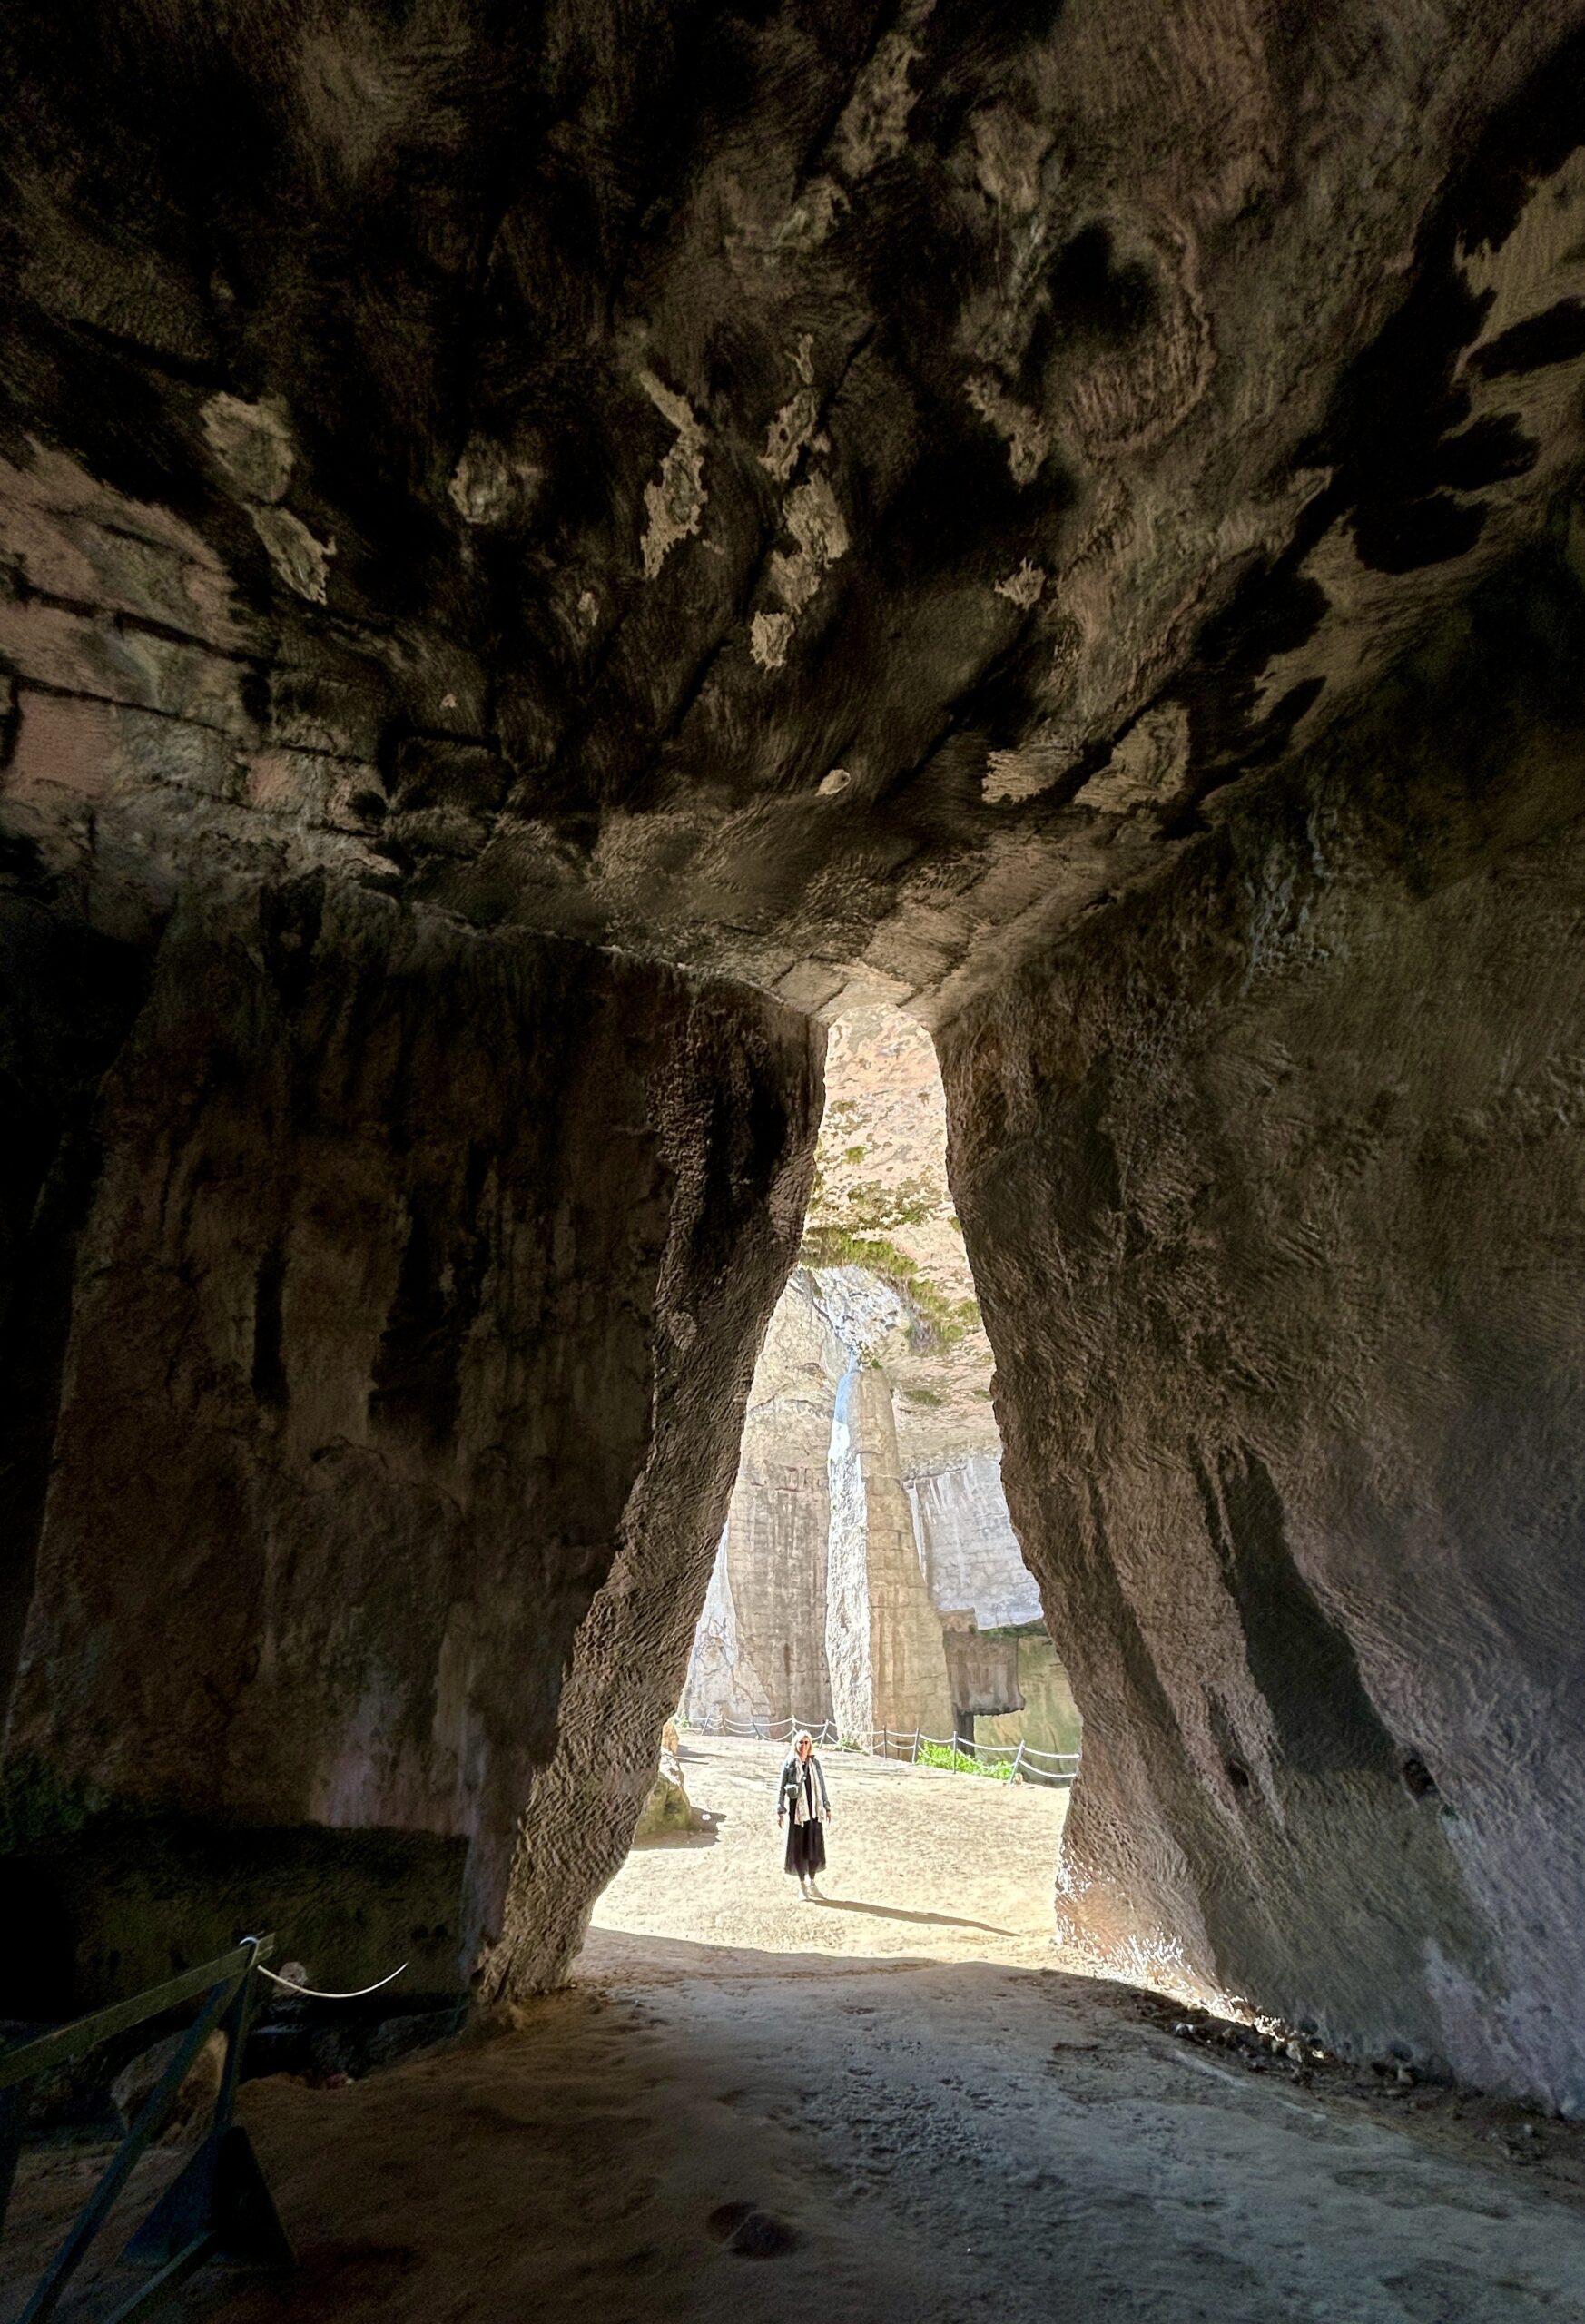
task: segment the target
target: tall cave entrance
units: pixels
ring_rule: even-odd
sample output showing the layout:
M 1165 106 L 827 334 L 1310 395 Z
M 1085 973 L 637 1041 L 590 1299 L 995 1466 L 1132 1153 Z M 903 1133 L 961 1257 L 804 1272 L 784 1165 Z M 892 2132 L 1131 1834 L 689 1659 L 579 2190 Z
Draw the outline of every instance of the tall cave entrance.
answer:
M 772 1317 L 748 1399 L 739 1469 L 692 1652 L 680 1709 L 691 1726 L 778 1735 L 805 1726 L 887 1755 L 923 1747 L 969 1756 L 1009 1751 L 1052 1780 L 1069 1779 L 1079 1745 L 1079 1715 L 1007 1507 L 993 1401 L 993 1364 L 946 1174 L 947 1118 L 940 1069 L 929 1031 L 895 1008 L 880 1003 L 837 1017 L 830 1029 L 813 1183 L 798 1263 Z

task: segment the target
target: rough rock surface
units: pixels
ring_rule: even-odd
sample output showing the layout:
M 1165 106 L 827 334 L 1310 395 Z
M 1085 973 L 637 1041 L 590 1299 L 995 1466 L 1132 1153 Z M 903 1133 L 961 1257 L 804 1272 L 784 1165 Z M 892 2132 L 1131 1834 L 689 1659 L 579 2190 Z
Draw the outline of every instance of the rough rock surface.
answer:
M 1023 1708 L 1009 1716 L 987 1715 L 976 1718 L 975 1738 L 979 1743 L 1013 1745 L 1024 1739 L 1035 1749 L 1053 1754 L 1074 1755 L 1080 1750 L 1082 1724 L 1065 1665 L 1045 1629 L 1023 1628 L 1014 1635 L 1018 1689 Z
M 38 1898 L 37 1970 L 68 2003 L 167 1974 L 172 1940 L 196 1959 L 229 1942 L 239 1888 L 248 1925 L 274 1925 L 287 1949 L 351 1983 L 411 1955 L 414 1983 L 453 1983 L 500 1918 L 516 1823 L 531 1797 L 543 1852 L 567 1847 L 554 1786 L 569 1762 L 621 1846 L 642 1799 L 729 1492 L 737 1426 L 757 1341 L 795 1248 L 812 1153 L 819 1064 L 807 1023 L 759 997 L 550 940 L 476 934 L 359 891 L 312 881 L 188 897 L 159 941 L 142 1007 L 98 1093 L 84 1224 L 37 1329 L 64 1348 L 32 1595 L 5 1748 L 6 1837 Z M 584 1639 L 637 1607 L 626 1650 L 586 1674 Z
M 1481 2082 L 1585 2111 L 1585 1950 L 1576 1909 L 1585 1866 L 1579 1527 L 1585 1246 L 1585 596 L 1546 563 L 1486 594 L 1394 680 L 1368 716 L 1206 839 L 1155 894 L 1069 940 L 951 1028 L 942 1048 L 953 1133 L 951 1172 L 997 1356 L 1008 1496 L 1067 1653 L 1085 1724 L 1085 1767 L 1064 1837 L 1061 1919 L 1116 1958 L 1167 1961 L 1369 2053 L 1395 2043 Z
M 651 1086 L 663 1125 L 670 1223 L 655 1293 L 657 1330 L 647 1392 L 653 1437 L 620 1516 L 615 1556 L 578 1628 L 558 1702 L 555 1758 L 534 1776 L 519 1826 L 497 1941 L 487 1952 L 477 1982 L 487 2000 L 555 1984 L 571 1964 L 595 1898 L 622 1862 L 652 1768 L 655 1741 L 681 1693 L 695 1623 L 729 1502 L 753 1363 L 795 1251 L 810 1180 L 820 1105 L 822 1035 L 811 1022 L 742 990 L 712 986 L 703 997 L 694 1039 L 673 1055 L 674 1081 Z
M 195 2143 L 207 2131 L 222 2088 L 227 2050 L 226 2035 L 216 2030 L 208 2036 L 179 2087 L 172 2106 L 160 2135 L 162 2143 Z M 116 2075 L 109 2094 L 124 2130 L 131 2128 L 172 2063 L 187 2034 L 179 2030 L 140 2053 Z
M 6 895 L 0 911 L 0 1114 L 7 1125 L 0 1172 L 0 1717 L 8 1703 L 34 1576 L 37 1541 L 49 1476 L 70 1314 L 77 1242 L 90 1203 L 99 1159 L 93 1116 L 99 1081 L 124 1039 L 146 982 L 147 960 L 130 943 L 53 911 L 42 898 Z
M 1011 1527 L 1001 1482 L 999 1446 L 994 1454 L 972 1455 L 943 1466 L 908 1473 L 905 1482 L 930 1593 L 939 1612 L 971 1611 L 980 1630 L 1016 1626 L 1041 1620 L 1039 1591 Z
M 933 1044 L 923 1027 L 893 1008 L 877 1007 L 839 1019 L 829 1029 L 825 1098 L 803 1251 L 821 1304 L 849 1356 L 884 1369 L 891 1387 L 904 1474 L 999 1450 L 990 1403 L 991 1352 L 981 1324 L 962 1235 L 946 1181 L 946 1104 Z
M 945 1736 L 931 1738 L 939 1741 L 970 1742 L 977 1738 L 977 1719 L 980 1714 L 1015 1715 L 1022 1709 L 1022 1698 L 1018 1680 L 1018 1640 L 1013 1632 L 986 1633 L 973 1626 L 971 1616 L 963 1614 L 948 1620 L 943 1631 L 953 1723 Z
M 733 1719 L 821 1723 L 831 1714 L 825 1655 L 827 1537 L 830 1513 L 828 1461 L 836 1387 L 845 1367 L 846 1354 L 822 1311 L 813 1278 L 799 1267 L 777 1304 L 754 1373 L 729 1514 L 692 1650 L 683 1709 L 696 1722 L 717 1711 Z
M 705 1821 L 691 1803 L 675 1748 L 663 1747 L 655 1777 L 631 1836 L 634 1843 L 704 1830 Z
M 556 1 L 529 19 L 475 0 L 381 15 L 311 0 L 202 14 L 125 0 L 72 24 L 42 0 L 9 0 L 0 67 L 14 155 L 0 198 L 6 567 L 0 654 L 16 676 L 10 792 L 47 850 L 180 845 L 200 826 L 272 853 L 285 846 L 487 923 L 514 919 L 755 979 L 804 1008 L 879 996 L 950 1010 L 1060 923 L 1155 872 L 1214 786 L 1315 735 L 1422 628 L 1429 610 L 1511 555 L 1579 464 L 1582 202 L 1579 0 L 1439 0 L 1383 20 L 1377 0 L 1159 10 L 1096 0 L 753 9 Z
M 853 1366 L 839 1384 L 830 1453 L 831 1526 L 828 1547 L 826 1649 L 834 1719 L 842 1735 L 866 1740 L 876 1728 L 950 1735 L 952 1709 L 940 1624 L 929 1595 L 914 1540 L 911 1514 L 902 1485 L 890 1390 L 880 1370 Z

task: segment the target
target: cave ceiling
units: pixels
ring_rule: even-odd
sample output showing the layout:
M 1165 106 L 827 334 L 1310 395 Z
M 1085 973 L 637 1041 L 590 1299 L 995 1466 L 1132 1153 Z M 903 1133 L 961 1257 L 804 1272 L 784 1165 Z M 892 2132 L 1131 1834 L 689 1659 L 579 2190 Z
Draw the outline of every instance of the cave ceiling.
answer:
M 320 866 L 485 926 L 531 925 L 749 980 L 826 1014 L 885 1000 L 940 1017 L 1011 960 L 1159 870 L 1240 783 L 1321 734 L 1449 606 L 1542 534 L 1570 542 L 1585 360 L 1585 5 L 1100 0 L 708 5 L 242 0 L 204 10 L 126 0 L 82 9 L 6 5 L 0 252 L 8 316 L 0 361 L 0 812 L 27 877 L 132 895 L 207 860 Z

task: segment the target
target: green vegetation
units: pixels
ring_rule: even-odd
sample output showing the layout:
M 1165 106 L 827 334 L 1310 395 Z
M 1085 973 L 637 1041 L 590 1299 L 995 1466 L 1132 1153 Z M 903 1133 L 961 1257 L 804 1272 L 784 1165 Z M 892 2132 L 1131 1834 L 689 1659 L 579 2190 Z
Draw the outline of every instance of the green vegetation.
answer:
M 1013 1761 L 1010 1758 L 983 1762 L 978 1758 L 945 1745 L 921 1743 L 918 1755 L 918 1764 L 969 1774 L 978 1775 L 1002 1781 L 1010 1781 L 1013 1774 Z
M 927 1177 L 914 1176 L 890 1187 L 878 1181 L 855 1180 L 835 1192 L 828 1184 L 823 1165 L 817 1162 L 810 1197 L 809 1216 L 820 1223 L 854 1232 L 891 1232 L 900 1227 L 920 1226 L 932 1217 L 940 1207 L 940 1192 Z M 854 1145 L 845 1150 L 842 1160 L 854 1166 L 864 1158 L 865 1147 Z
M 801 1264 L 812 1268 L 853 1265 L 864 1269 L 890 1286 L 911 1310 L 917 1321 L 911 1337 L 920 1353 L 950 1349 L 980 1326 L 980 1315 L 976 1300 L 953 1301 L 938 1291 L 916 1261 L 883 1236 L 854 1232 L 842 1226 L 812 1226 L 806 1229 L 800 1255 Z
M 944 1222 L 961 1234 L 942 1185 L 928 1174 L 913 1174 L 891 1183 L 845 1176 L 865 1163 L 867 1149 L 860 1136 L 865 1123 L 864 1109 L 853 1099 L 840 1099 L 829 1106 L 822 1140 L 831 1142 L 817 1162 L 800 1257 L 802 1265 L 813 1269 L 852 1266 L 864 1269 L 893 1291 L 911 1315 L 909 1337 L 915 1353 L 925 1354 L 948 1351 L 980 1326 L 980 1308 L 972 1297 L 956 1300 L 940 1289 L 919 1262 L 894 1239 L 910 1229 Z

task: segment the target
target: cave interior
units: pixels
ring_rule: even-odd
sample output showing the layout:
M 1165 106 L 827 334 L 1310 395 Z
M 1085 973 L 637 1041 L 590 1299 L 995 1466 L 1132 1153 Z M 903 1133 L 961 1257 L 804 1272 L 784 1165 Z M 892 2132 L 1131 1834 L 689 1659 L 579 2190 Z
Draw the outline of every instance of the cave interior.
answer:
M 889 1009 L 927 1031 L 941 1068 L 951 1196 L 991 1356 L 1007 1505 L 1084 1718 L 1084 1760 L 1055 1876 L 1054 1933 L 1123 1975 L 1176 1975 L 1318 2029 L 1328 2044 L 1585 2113 L 1585 8 L 1579 0 L 1148 8 L 1111 0 L 685 0 L 56 6 L 5 0 L 0 376 L 0 1843 L 7 1860 L 0 2013 L 43 2022 L 134 1993 L 268 1920 L 290 1955 L 352 1986 L 406 1957 L 421 1990 L 511 2004 L 560 1983 L 648 1789 L 728 1516 L 755 1361 L 805 1236 L 829 1025 Z

